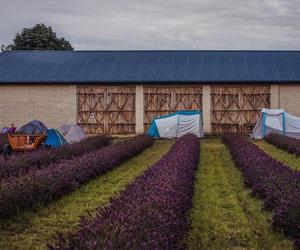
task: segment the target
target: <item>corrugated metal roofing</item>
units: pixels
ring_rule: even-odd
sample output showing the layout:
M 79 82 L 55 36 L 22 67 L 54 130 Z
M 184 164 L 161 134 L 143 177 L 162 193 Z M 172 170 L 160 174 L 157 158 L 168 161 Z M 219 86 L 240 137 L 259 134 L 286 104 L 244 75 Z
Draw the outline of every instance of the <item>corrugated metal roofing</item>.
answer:
M 300 51 L 13 51 L 0 53 L 0 83 L 31 83 L 38 82 L 71 83 L 108 82 L 114 83 L 125 82 L 148 82 L 209 82 L 213 83 L 218 82 L 300 82 Z

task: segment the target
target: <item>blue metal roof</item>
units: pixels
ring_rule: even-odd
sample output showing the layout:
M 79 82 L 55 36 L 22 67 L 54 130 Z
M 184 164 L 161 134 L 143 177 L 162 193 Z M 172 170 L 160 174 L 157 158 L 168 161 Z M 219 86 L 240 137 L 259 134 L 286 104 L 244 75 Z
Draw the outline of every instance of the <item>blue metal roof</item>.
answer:
M 0 53 L 0 83 L 40 83 L 44 82 L 59 83 L 85 83 L 98 82 L 111 83 L 130 82 L 134 83 L 167 82 L 192 82 L 196 83 L 207 82 L 213 83 L 222 82 L 300 82 L 300 51 L 11 51 Z

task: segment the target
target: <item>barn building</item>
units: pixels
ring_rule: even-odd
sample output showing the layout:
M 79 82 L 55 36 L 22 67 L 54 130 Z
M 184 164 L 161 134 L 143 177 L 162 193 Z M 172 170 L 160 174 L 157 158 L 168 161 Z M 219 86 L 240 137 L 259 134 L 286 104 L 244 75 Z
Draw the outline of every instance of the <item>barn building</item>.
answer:
M 89 134 L 101 133 L 112 134 L 127 134 L 142 133 L 147 129 L 153 118 L 179 110 L 203 110 L 204 133 L 218 134 L 226 132 L 249 133 L 258 119 L 261 108 L 283 108 L 290 113 L 300 117 L 300 51 L 14 51 L 0 53 L 0 127 L 7 126 L 13 122 L 18 126 L 34 119 L 40 120 L 50 127 L 57 127 L 64 123 L 77 123 Z

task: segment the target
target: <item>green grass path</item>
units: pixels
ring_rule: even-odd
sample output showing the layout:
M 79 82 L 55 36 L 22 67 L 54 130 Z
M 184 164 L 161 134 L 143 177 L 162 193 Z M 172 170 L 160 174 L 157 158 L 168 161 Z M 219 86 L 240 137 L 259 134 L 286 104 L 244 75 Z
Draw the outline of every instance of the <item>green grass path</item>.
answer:
M 294 154 L 290 154 L 287 152 L 283 150 L 279 149 L 273 145 L 263 140 L 251 140 L 251 142 L 256 144 L 261 149 L 275 159 L 296 170 L 300 170 L 300 157 L 298 157 Z
M 201 158 L 199 167 L 197 171 L 196 177 L 194 201 L 194 206 L 190 212 L 191 229 L 188 234 L 188 245 L 189 249 L 210 249 L 214 250 L 221 249 L 275 249 L 291 249 L 292 245 L 290 241 L 284 238 L 283 236 L 273 232 L 270 225 L 271 217 L 271 213 L 264 210 L 261 201 L 251 196 L 249 190 L 244 187 L 242 176 L 239 170 L 232 161 L 229 152 L 224 144 L 218 139 L 204 139 L 201 145 Z
M 34 212 L 26 212 L 21 214 L 15 218 L 4 223 L 0 221 L 0 249 L 45 249 L 47 242 L 51 241 L 57 232 L 66 232 L 77 226 L 79 221 L 80 217 L 95 212 L 96 207 L 108 205 L 110 197 L 118 195 L 125 186 L 132 181 L 146 169 L 162 157 L 170 148 L 173 142 L 164 140 L 165 141 L 155 141 L 153 146 L 147 149 L 141 154 L 125 162 L 112 171 L 91 181 L 72 193 L 52 203 L 47 207 L 43 207 Z

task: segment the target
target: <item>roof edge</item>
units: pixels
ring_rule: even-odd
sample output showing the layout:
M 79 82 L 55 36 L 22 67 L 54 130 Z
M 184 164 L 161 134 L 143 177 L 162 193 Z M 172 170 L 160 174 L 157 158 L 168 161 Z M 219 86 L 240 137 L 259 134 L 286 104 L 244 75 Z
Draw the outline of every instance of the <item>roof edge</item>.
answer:
M 161 49 L 163 50 L 157 49 L 158 50 L 151 49 L 147 50 L 124 50 L 120 49 L 122 50 L 18 50 L 4 51 L 1 53 L 11 53 L 20 52 L 37 53 L 44 52 L 65 53 L 69 53 L 86 52 L 90 53 L 101 52 L 119 52 L 117 53 L 124 52 L 174 52 L 217 52 L 215 53 L 222 52 L 240 52 L 238 53 L 245 52 L 295 52 L 300 52 L 300 48 L 299 50 L 261 50 L 257 49 L 249 50 L 221 50 L 188 50 L 190 49 L 184 50 L 167 50 Z

